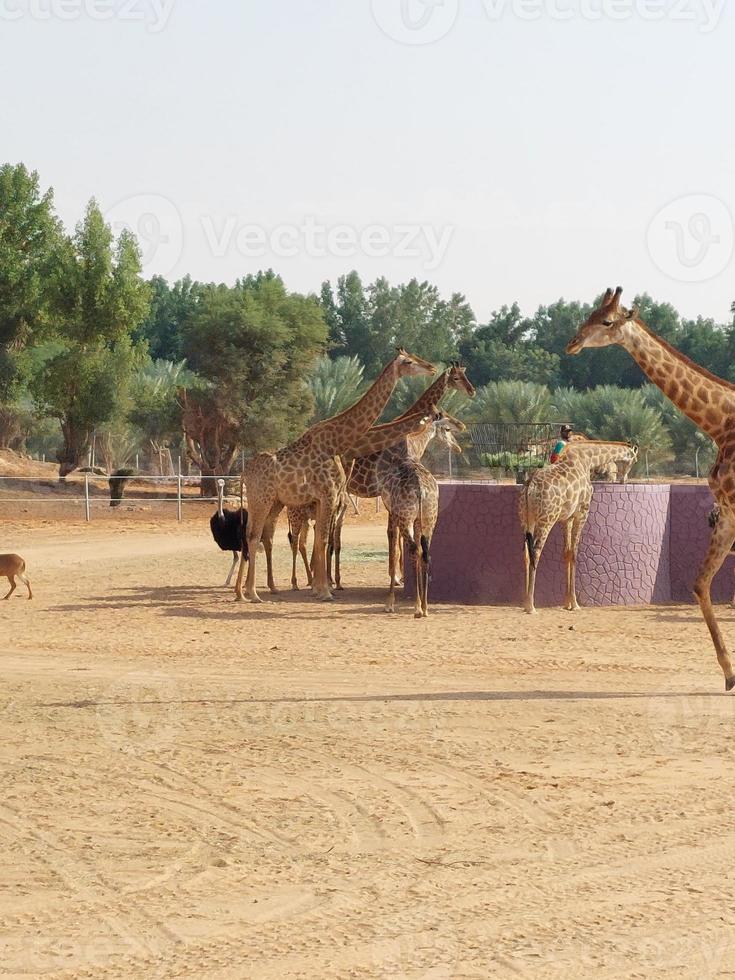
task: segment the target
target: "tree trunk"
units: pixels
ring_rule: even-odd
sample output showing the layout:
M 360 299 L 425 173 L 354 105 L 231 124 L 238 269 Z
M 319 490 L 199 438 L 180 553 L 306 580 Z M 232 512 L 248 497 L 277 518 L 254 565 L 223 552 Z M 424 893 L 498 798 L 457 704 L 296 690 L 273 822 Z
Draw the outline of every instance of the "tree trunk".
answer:
M 0 405 L 0 449 L 6 449 L 19 450 L 23 448 L 24 438 L 17 412 L 11 405 Z
M 86 461 L 90 446 L 90 434 L 88 430 L 79 429 L 72 423 L 62 419 L 61 426 L 64 441 L 63 446 L 57 456 L 60 465 L 59 476 L 62 480 Z

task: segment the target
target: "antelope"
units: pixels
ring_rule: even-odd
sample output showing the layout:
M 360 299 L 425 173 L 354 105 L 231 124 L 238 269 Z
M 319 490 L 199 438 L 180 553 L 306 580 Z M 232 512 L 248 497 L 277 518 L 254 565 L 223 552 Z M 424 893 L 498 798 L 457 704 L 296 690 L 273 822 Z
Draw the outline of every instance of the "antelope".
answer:
M 0 554 L 0 577 L 7 577 L 10 583 L 10 591 L 2 598 L 7 601 L 16 589 L 16 577 L 20 579 L 27 587 L 29 600 L 33 598 L 30 582 L 25 573 L 26 569 L 26 564 L 23 558 L 18 555 L 12 554 Z

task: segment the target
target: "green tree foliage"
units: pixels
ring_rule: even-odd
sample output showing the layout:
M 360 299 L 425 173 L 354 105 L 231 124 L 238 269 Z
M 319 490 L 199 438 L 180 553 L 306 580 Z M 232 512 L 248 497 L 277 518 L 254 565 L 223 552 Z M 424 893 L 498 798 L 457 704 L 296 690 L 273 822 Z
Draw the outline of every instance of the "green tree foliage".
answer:
M 713 465 L 716 454 L 716 447 L 710 438 L 703 432 L 668 399 L 657 386 L 650 384 L 643 387 L 641 391 L 646 404 L 659 415 L 668 433 L 674 453 L 673 468 L 675 472 L 695 473 L 698 465 L 700 473 L 704 472 Z
M 518 304 L 514 303 L 511 307 L 505 306 L 493 313 L 489 322 L 472 332 L 466 333 L 459 346 L 459 353 L 476 385 L 482 386 L 492 381 L 507 379 L 530 381 L 551 386 L 555 384 L 559 375 L 559 356 L 538 346 L 529 339 L 532 329 L 530 321 L 522 317 Z
M 203 286 L 196 308 L 182 329 L 182 349 L 190 369 L 202 380 L 187 391 L 184 415 L 189 455 L 207 476 L 228 473 L 241 446 L 250 453 L 279 447 L 301 433 L 313 409 L 312 397 L 304 379 L 327 344 L 327 328 L 318 299 L 287 292 L 281 279 L 270 272 L 240 280 L 233 288 L 222 285 Z
M 183 358 L 182 343 L 182 332 L 185 321 L 195 310 L 202 288 L 201 284 L 193 281 L 190 276 L 186 276 L 171 287 L 163 277 L 157 276 L 151 280 L 151 301 L 150 312 L 136 332 L 136 340 L 146 340 L 150 355 L 156 361 L 178 362 Z
M 123 232 L 116 244 L 96 203 L 92 200 L 73 237 L 66 240 L 60 251 L 58 276 L 53 297 L 56 338 L 60 346 L 59 352 L 46 361 L 30 383 L 37 404 L 45 413 L 59 420 L 64 440 L 59 457 L 62 478 L 81 464 L 89 448 L 91 435 L 95 429 L 108 423 L 122 411 L 129 381 L 139 355 L 131 341 L 132 334 L 148 312 L 149 289 L 140 276 L 140 262 L 137 244 L 130 234 Z
M 322 286 L 321 303 L 327 323 L 334 354 L 356 356 L 363 365 L 367 377 L 375 377 L 392 356 L 396 346 L 401 346 L 433 362 L 448 361 L 457 357 L 460 341 L 471 333 L 474 326 L 474 314 L 462 295 L 455 294 L 447 301 L 441 299 L 438 289 L 427 282 L 412 281 L 398 286 L 391 286 L 386 279 L 380 278 L 365 289 L 356 271 L 338 279 L 336 297 L 328 282 Z
M 312 423 L 329 418 L 347 409 L 359 399 L 365 387 L 363 368 L 357 357 L 339 357 L 333 360 L 324 355 L 316 361 L 308 379 L 308 384 L 314 403 L 314 410 L 312 416 Z
M 505 380 L 491 383 L 479 389 L 469 408 L 468 417 L 477 422 L 524 423 L 549 422 L 554 416 L 551 394 L 546 386 L 531 382 L 513 381 Z
M 38 174 L 27 170 L 25 165 L 0 165 L 0 401 L 7 403 L 16 395 L 24 379 L 19 370 L 18 353 L 34 339 L 38 339 L 41 329 L 48 323 L 49 283 L 55 273 L 56 251 L 61 240 L 61 226 L 53 211 L 53 195 L 51 190 L 41 194 Z M 0 447 L 4 444 L 0 424 Z
M 671 437 L 660 413 L 648 403 L 642 391 L 638 389 L 626 389 L 608 385 L 582 392 L 563 389 L 553 393 L 554 416 L 572 423 L 577 431 L 593 439 L 631 442 L 639 447 L 642 454 L 649 453 L 649 463 L 658 463 L 671 452 Z

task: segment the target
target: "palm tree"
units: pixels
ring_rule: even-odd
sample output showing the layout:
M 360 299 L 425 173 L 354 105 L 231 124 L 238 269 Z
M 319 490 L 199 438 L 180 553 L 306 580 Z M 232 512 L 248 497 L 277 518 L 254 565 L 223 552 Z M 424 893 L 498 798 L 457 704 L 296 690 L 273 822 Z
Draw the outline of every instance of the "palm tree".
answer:
M 610 385 L 605 385 L 583 392 L 575 392 L 569 389 L 562 389 L 554 393 L 553 398 L 557 414 L 572 423 L 576 430 L 594 439 L 631 442 L 639 447 L 642 455 L 647 454 L 651 463 L 661 462 L 671 451 L 671 440 L 660 412 L 648 403 L 640 389 L 626 389 Z
M 359 399 L 365 386 L 363 367 L 358 358 L 342 356 L 333 360 L 325 356 L 318 359 L 307 380 L 308 385 L 314 400 L 314 410 L 311 421 L 313 423 L 329 418 L 347 409 Z
M 506 381 L 491 382 L 479 390 L 475 399 L 470 403 L 469 416 L 473 421 L 511 424 L 548 422 L 555 416 L 551 395 L 547 387 L 533 382 L 513 381 Z

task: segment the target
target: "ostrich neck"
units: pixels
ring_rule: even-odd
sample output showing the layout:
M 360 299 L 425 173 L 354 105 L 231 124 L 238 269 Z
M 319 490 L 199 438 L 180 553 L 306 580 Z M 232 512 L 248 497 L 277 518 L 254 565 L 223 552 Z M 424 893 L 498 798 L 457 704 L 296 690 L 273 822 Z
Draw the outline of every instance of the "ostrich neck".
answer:
M 626 326 L 621 344 L 631 355 L 649 379 L 692 421 L 703 431 L 718 443 L 731 428 L 732 419 L 735 414 L 735 387 L 713 376 L 666 343 L 638 322 Z

